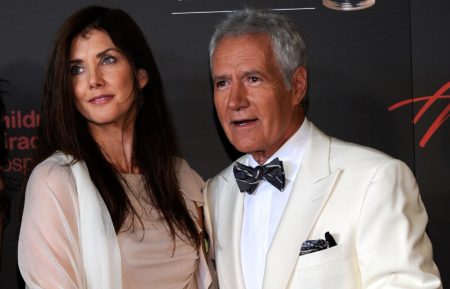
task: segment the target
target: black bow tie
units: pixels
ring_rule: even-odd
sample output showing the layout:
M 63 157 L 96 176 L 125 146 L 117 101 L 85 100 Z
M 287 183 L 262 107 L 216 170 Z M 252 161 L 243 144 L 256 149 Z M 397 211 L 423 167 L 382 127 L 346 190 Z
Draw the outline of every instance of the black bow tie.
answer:
M 282 161 L 276 158 L 267 164 L 262 166 L 258 166 L 254 168 L 247 166 L 237 162 L 235 164 L 233 170 L 238 186 L 241 192 L 246 192 L 252 195 L 262 178 L 267 181 L 279 190 L 283 191 L 285 183 L 285 176 Z

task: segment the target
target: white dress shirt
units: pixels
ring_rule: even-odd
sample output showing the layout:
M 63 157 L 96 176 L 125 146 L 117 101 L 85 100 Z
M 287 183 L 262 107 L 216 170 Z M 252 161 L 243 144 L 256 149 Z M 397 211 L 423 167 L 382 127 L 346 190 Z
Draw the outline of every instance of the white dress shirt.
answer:
M 274 235 L 289 198 L 295 178 L 297 174 L 306 146 L 310 138 L 311 125 L 307 119 L 305 118 L 301 126 L 285 144 L 266 161 L 266 164 L 278 157 L 283 163 L 286 181 L 284 190 L 280 191 L 266 181 L 262 180 L 252 195 L 245 193 L 243 219 L 241 237 L 241 260 L 245 285 L 246 289 L 261 289 L 263 282 L 266 258 L 267 253 L 269 249 Z M 246 165 L 254 167 L 259 164 L 249 155 Z

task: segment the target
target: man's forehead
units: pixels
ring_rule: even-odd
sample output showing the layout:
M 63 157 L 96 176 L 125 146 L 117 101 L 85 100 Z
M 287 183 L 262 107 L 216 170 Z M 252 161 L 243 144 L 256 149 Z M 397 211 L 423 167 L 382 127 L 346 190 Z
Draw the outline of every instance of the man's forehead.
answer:
M 236 41 L 243 41 L 243 40 L 260 42 L 263 41 L 263 42 L 267 41 L 271 44 L 271 37 L 269 34 L 265 33 L 261 33 L 257 32 L 259 33 L 244 33 L 234 34 L 228 35 L 220 39 L 217 43 L 216 48 L 220 45 L 225 42 Z
M 241 66 L 244 68 L 248 66 L 250 67 L 246 69 L 256 69 L 255 66 L 264 66 L 273 62 L 274 56 L 273 50 L 269 42 L 263 38 L 229 38 L 220 43 L 214 53 L 211 60 L 212 62 L 212 68 L 219 66 L 221 67 L 226 66 Z

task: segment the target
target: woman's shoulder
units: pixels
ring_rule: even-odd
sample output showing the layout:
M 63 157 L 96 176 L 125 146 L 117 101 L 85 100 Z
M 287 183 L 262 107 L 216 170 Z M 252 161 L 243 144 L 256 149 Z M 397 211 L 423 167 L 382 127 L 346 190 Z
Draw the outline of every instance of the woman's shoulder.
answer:
M 32 172 L 32 174 L 41 173 L 39 174 L 46 173 L 52 173 L 56 171 L 65 171 L 70 170 L 69 163 L 70 165 L 71 159 L 71 158 L 61 153 L 54 153 L 38 164 L 35 167 Z
M 195 202 L 203 203 L 203 200 L 201 192 L 205 184 L 201 176 L 194 170 L 190 167 L 186 160 L 181 158 L 177 158 L 177 175 L 180 189 L 185 197 Z
M 29 178 L 28 183 L 53 182 L 64 183 L 71 179 L 72 179 L 72 175 L 71 170 L 69 165 L 71 160 L 72 159 L 61 153 L 55 153 L 35 166 L 31 173 Z
M 57 155 L 52 155 L 37 165 L 31 173 L 26 185 L 25 196 L 25 203 L 28 204 L 28 210 L 33 211 L 39 210 L 43 208 L 48 209 L 53 209 L 57 207 L 64 211 L 64 214 L 74 216 L 76 213 L 78 206 L 78 194 L 77 194 L 75 181 L 69 164 L 63 156 Z

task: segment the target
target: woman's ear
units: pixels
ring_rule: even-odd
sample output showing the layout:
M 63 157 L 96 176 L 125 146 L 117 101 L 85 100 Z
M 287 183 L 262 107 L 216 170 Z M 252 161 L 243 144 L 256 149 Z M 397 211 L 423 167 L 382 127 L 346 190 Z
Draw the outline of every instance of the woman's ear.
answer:
M 139 69 L 137 73 L 137 75 L 139 83 L 140 88 L 143 88 L 148 82 L 148 75 L 147 71 L 143 69 Z

